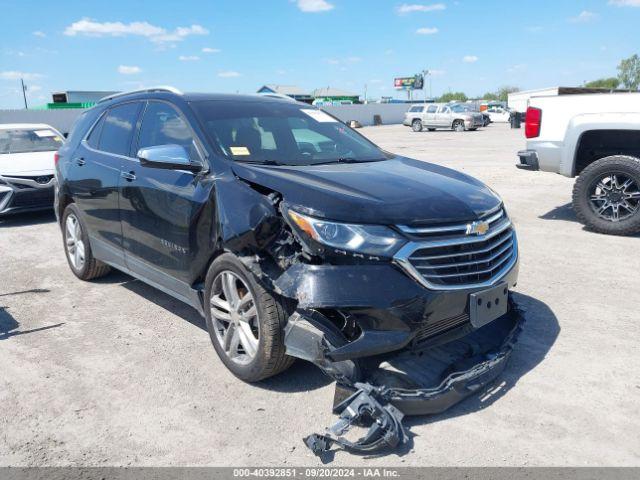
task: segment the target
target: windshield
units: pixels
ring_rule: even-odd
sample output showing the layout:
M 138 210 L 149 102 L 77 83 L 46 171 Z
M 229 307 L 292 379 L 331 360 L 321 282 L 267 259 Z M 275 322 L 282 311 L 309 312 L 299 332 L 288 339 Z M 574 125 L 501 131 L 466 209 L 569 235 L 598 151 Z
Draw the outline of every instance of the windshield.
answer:
M 222 154 L 235 161 L 257 163 L 283 165 L 311 165 L 325 163 L 352 162 L 367 162 L 385 160 L 391 157 L 362 136 L 331 116 L 313 107 L 285 102 L 207 101 L 191 103 L 211 141 L 220 148 Z
M 55 151 L 61 147 L 63 142 L 58 133 L 50 129 L 42 128 L 44 129 L 0 129 L 0 154 L 36 152 Z

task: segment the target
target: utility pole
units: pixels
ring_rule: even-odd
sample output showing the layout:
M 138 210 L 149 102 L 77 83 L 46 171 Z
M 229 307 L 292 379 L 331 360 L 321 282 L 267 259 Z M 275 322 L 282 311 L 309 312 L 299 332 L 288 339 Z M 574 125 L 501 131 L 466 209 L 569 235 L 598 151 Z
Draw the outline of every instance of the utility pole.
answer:
M 28 109 L 27 99 L 26 96 L 26 92 L 27 88 L 24 83 L 23 79 L 21 78 L 20 80 L 21 84 L 21 88 L 24 102 L 25 108 L 26 109 Z
M 367 98 L 367 84 L 365 84 L 364 87 L 364 103 L 366 104 L 368 103 Z

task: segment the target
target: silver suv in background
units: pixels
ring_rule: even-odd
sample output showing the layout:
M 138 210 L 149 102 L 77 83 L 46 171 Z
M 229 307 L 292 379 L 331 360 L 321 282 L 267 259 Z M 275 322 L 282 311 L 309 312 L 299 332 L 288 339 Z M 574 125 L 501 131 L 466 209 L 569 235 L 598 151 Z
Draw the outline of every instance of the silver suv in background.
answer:
M 433 103 L 429 104 L 413 104 L 405 114 L 403 125 L 412 127 L 413 131 L 420 132 L 425 128 L 431 131 L 441 128 L 451 129 L 460 132 L 467 130 L 475 130 L 480 127 L 484 126 L 484 119 L 481 113 L 477 112 L 469 111 L 468 107 L 458 104 L 444 104 Z

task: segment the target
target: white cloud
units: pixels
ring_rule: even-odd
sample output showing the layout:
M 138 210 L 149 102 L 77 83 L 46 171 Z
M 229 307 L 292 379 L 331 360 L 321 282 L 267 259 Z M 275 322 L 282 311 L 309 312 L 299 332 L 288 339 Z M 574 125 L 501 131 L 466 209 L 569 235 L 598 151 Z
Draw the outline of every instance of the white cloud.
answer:
M 222 71 L 218 73 L 218 77 L 225 78 L 229 78 L 240 77 L 241 75 L 239 72 L 235 71 Z
M 573 23 L 587 23 L 592 21 L 596 19 L 598 15 L 590 11 L 584 10 L 583 10 L 580 14 L 574 17 L 569 18 L 569 21 Z
M 474 55 L 467 55 L 463 57 L 462 61 L 466 63 L 474 63 L 478 61 L 478 57 Z
M 620 7 L 640 7 L 640 0 L 609 0 L 608 4 Z
M 200 60 L 200 57 L 195 55 L 191 55 L 185 56 L 186 55 L 182 55 L 177 58 L 181 61 L 196 61 Z
M 398 14 L 407 14 L 417 12 L 423 12 L 440 11 L 446 9 L 446 5 L 442 3 L 437 3 L 428 5 L 420 4 L 403 4 L 399 6 L 396 10 Z
M 128 75 L 141 73 L 142 69 L 140 67 L 136 66 L 131 66 L 122 65 L 118 66 L 117 71 L 121 74 Z
M 217 53 L 221 52 L 221 50 L 216 48 L 205 47 L 201 49 L 202 53 L 210 54 Z
M 33 35 L 39 37 L 46 37 L 46 34 L 44 32 L 37 30 L 39 31 L 36 31 L 32 32 Z
M 120 22 L 97 22 L 88 18 L 84 18 L 71 24 L 65 29 L 64 34 L 68 36 L 74 36 L 81 35 L 97 37 L 110 36 L 118 37 L 127 36 L 140 36 L 151 40 L 158 43 L 180 41 L 188 36 L 195 35 L 206 35 L 210 32 L 205 28 L 199 25 L 192 25 L 188 27 L 177 27 L 174 31 L 169 31 L 164 28 L 153 25 L 147 22 L 132 22 L 127 24 Z
M 438 33 L 438 28 L 432 27 L 424 27 L 416 30 L 416 33 L 420 35 L 430 35 Z
M 17 71 L 2 71 L 0 74 L 0 79 L 7 80 L 18 80 L 22 78 L 24 80 L 31 80 L 43 77 L 42 75 L 37 73 L 32 73 Z
M 325 0 L 297 0 L 296 3 L 299 9 L 304 12 L 310 13 L 314 13 L 328 11 L 333 9 L 334 5 L 330 3 Z

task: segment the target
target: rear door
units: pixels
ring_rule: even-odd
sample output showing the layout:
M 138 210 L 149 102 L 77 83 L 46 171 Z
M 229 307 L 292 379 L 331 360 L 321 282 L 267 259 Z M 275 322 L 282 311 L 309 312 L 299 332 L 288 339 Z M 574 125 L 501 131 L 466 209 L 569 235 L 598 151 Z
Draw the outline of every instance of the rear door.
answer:
M 188 290 L 197 272 L 207 260 L 209 237 L 201 238 L 197 237 L 199 221 L 213 221 L 215 215 L 210 211 L 203 213 L 214 182 L 207 181 L 205 175 L 184 170 L 169 170 L 141 166 L 138 158 L 127 158 L 122 165 L 123 179 L 120 185 L 120 206 L 122 222 L 123 242 L 127 267 L 160 288 L 182 297 L 188 297 Z M 166 101 L 147 101 L 141 120 L 134 151 L 147 147 L 175 144 L 184 146 L 189 152 L 192 162 L 200 163 L 205 166 L 201 146 L 186 119 L 176 107 Z
M 105 111 L 94 125 L 85 139 L 83 139 L 71 158 L 73 174 L 69 179 L 75 201 L 83 214 L 94 255 L 99 259 L 118 264 L 123 264 L 122 237 L 119 210 L 118 188 L 123 160 L 127 159 L 131 149 L 134 132 L 141 106 L 141 102 L 130 102 L 117 105 Z

